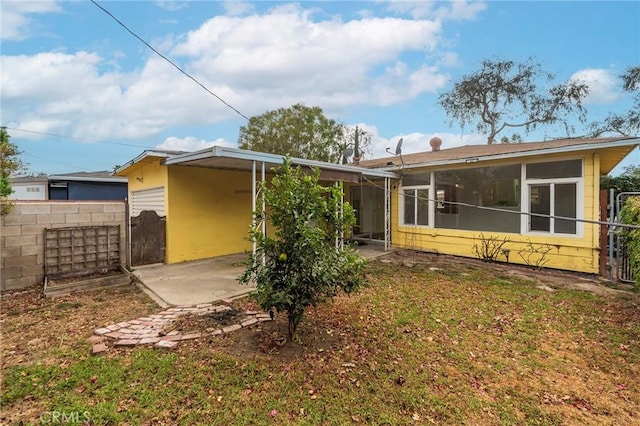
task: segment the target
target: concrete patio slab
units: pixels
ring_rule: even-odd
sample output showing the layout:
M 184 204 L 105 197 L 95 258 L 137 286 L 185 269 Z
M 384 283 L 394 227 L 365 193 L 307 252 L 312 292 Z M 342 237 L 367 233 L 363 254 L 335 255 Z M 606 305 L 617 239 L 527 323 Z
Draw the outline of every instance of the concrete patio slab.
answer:
M 133 272 L 148 289 L 168 305 L 192 305 L 213 302 L 223 299 L 231 299 L 247 294 L 253 290 L 254 286 L 241 285 L 237 282 L 237 278 L 244 269 L 239 263 L 247 259 L 245 254 L 232 255 L 195 261 L 173 264 L 160 264 L 137 266 Z
M 246 295 L 256 288 L 254 286 L 240 285 L 237 279 L 244 269 L 240 263 L 248 259 L 245 253 L 174 264 L 159 264 L 139 266 L 135 267 L 133 272 L 143 284 L 144 289 L 162 306 L 177 305 L 192 305 L 215 302 L 225 299 L 231 299 Z M 382 246 L 370 244 L 358 246 L 357 249 L 362 256 L 371 259 L 378 257 L 385 254 Z

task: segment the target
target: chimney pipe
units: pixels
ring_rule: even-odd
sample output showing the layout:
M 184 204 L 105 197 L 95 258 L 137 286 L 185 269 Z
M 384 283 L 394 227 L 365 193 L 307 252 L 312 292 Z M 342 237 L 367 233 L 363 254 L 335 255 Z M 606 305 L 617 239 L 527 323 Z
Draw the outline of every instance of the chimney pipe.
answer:
M 433 137 L 430 141 L 429 143 L 432 149 L 432 151 L 439 151 L 442 144 L 442 140 L 438 137 Z

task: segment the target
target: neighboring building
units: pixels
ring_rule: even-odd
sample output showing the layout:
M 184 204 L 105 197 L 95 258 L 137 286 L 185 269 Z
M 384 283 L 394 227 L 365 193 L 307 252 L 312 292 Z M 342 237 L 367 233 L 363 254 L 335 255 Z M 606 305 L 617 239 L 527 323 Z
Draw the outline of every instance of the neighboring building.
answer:
M 391 201 L 391 243 L 395 247 L 470 257 L 478 257 L 474 246 L 479 248 L 483 240 L 507 241 L 497 260 L 529 264 L 535 263 L 545 253 L 546 267 L 598 274 L 599 264 L 600 176 L 607 174 L 640 143 L 638 138 L 569 139 L 542 142 L 466 146 L 440 150 L 440 138 L 433 138 L 431 151 L 360 162 L 361 166 L 398 173 L 402 179 L 394 185 Z M 362 213 L 366 215 L 373 204 L 364 205 Z M 370 185 L 363 185 L 373 192 L 381 192 Z
M 345 195 L 357 211 L 358 221 L 351 238 L 384 244 L 385 248 L 396 247 L 477 258 L 474 246 L 480 246 L 483 239 L 509 240 L 497 259 L 521 264 L 535 262 L 540 253 L 546 251 L 545 266 L 559 269 L 595 273 L 599 271 L 600 176 L 608 173 L 640 143 L 639 138 L 604 138 L 600 139 L 568 139 L 544 142 L 466 146 L 441 150 L 436 140 L 432 151 L 361 162 L 359 166 L 333 164 L 292 158 L 299 167 L 320 167 L 322 180 L 328 183 L 344 182 Z M 152 245 L 145 238 L 162 234 L 161 261 L 172 263 L 242 252 L 252 248 L 246 238 L 256 204 L 259 200 L 255 182 L 270 177 L 271 168 L 282 164 L 282 156 L 222 147 L 215 147 L 192 153 L 146 151 L 117 171 L 118 176 L 128 176 L 130 212 L 132 224 L 132 253 Z M 155 212 L 157 233 L 137 224 L 136 220 L 146 215 L 141 212 Z
M 12 200 L 48 200 L 48 181 L 47 177 L 17 177 L 11 179 L 11 185 L 13 192 L 8 198 Z
M 48 188 L 50 200 L 122 200 L 126 198 L 128 193 L 127 186 L 127 179 L 122 177 L 115 176 L 107 171 L 99 171 L 97 172 L 80 172 L 49 176 Z

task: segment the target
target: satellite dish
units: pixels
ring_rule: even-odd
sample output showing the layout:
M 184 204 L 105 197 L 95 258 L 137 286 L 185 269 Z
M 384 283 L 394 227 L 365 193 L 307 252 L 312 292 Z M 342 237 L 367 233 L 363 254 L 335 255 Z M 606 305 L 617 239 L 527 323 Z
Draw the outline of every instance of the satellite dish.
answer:
M 403 138 L 401 137 L 398 142 L 396 146 L 395 153 L 397 155 L 401 155 L 402 151 L 401 147 L 402 149 Z
M 402 149 L 403 137 L 401 137 L 397 143 L 395 150 L 395 153 L 391 151 L 387 146 L 386 151 L 386 152 L 393 155 L 400 155 L 401 157 Z
M 353 149 L 349 147 L 348 147 L 344 149 L 342 155 L 342 164 L 347 164 L 348 162 L 349 156 L 350 158 L 353 154 Z

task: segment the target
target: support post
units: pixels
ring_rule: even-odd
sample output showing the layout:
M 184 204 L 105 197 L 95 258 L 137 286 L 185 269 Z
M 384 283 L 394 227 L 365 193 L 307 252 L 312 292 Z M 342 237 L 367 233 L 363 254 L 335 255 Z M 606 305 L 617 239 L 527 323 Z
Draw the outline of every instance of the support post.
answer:
M 341 221 L 345 220 L 344 219 L 344 183 L 341 183 L 341 198 L 340 209 L 341 209 L 340 213 Z M 344 251 L 344 228 L 342 225 L 340 232 L 340 249 Z
M 256 162 L 254 159 L 252 162 L 252 230 L 255 230 L 256 226 L 256 218 L 255 214 L 256 210 Z M 252 253 L 255 257 L 257 247 L 256 244 L 256 240 L 254 236 L 252 239 Z
M 263 215 L 261 218 L 261 231 L 263 235 L 266 235 L 266 217 L 264 216 L 266 211 L 266 203 L 264 191 L 261 191 L 261 210 Z M 262 188 L 266 187 L 265 186 L 265 163 L 261 161 L 261 176 Z M 266 256 L 264 252 L 263 252 L 261 257 L 262 265 L 265 266 L 266 264 Z
M 616 228 L 614 226 L 609 229 L 609 266 L 610 264 L 609 273 L 609 279 L 612 280 L 614 279 L 614 235 Z M 610 189 L 609 208 L 609 222 L 616 222 L 615 215 L 616 214 L 615 210 L 614 189 Z
M 385 231 L 385 238 L 384 247 L 387 252 L 390 248 L 390 188 L 390 179 L 387 177 L 385 177 L 385 183 L 384 187 L 385 187 L 384 201 L 385 211 L 385 225 L 384 223 L 385 228 L 384 233 Z
M 600 224 L 600 233 L 599 244 L 600 248 L 599 253 L 599 276 L 605 277 L 607 273 L 607 239 L 608 225 Z M 607 190 L 601 190 L 599 199 L 600 209 L 600 222 L 607 222 Z

